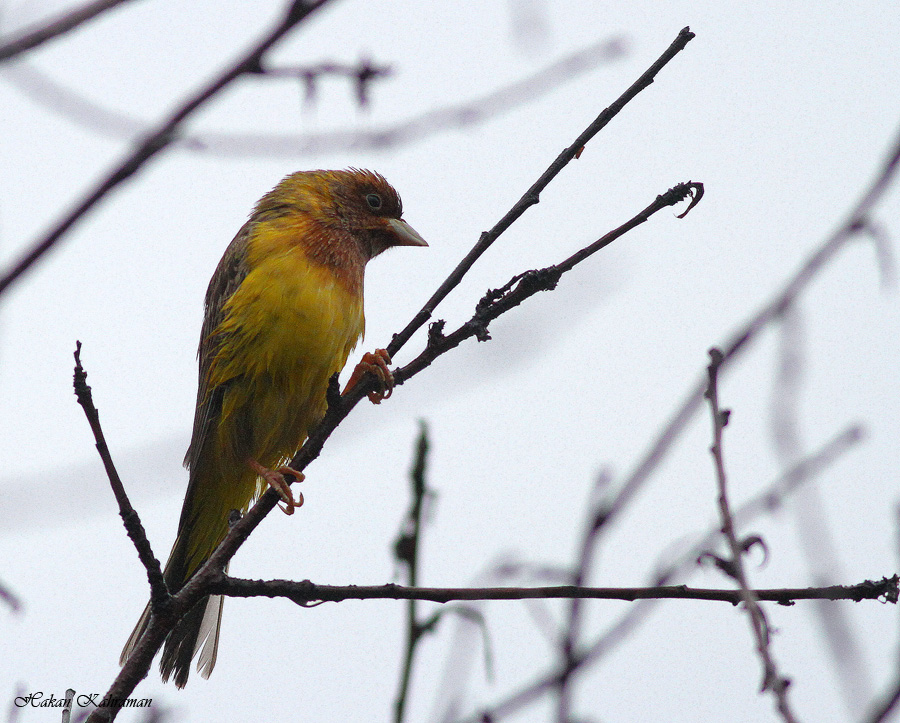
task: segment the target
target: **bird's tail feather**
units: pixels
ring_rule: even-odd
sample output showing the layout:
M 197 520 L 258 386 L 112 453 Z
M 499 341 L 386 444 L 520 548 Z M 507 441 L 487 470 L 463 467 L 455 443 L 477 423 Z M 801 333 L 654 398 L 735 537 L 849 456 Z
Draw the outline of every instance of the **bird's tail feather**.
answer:
M 166 638 L 160 665 L 163 683 L 173 678 L 177 687 L 183 688 L 187 681 L 192 660 L 200 652 L 197 669 L 204 678 L 208 678 L 216 661 L 223 602 L 223 596 L 215 595 L 202 598 L 179 622 Z M 148 603 L 124 647 L 119 661 L 122 666 L 132 653 L 149 625 L 152 606 Z M 181 546 L 176 543 L 166 567 L 164 578 L 172 591 L 176 592 L 183 582 L 176 584 L 171 573 L 174 569 L 183 568 L 183 554 L 179 554 Z
M 166 639 L 160 664 L 162 680 L 166 682 L 172 677 L 177 687 L 182 688 L 187 684 L 192 659 L 200 652 L 197 669 L 204 678 L 208 678 L 215 664 L 217 652 L 223 597 L 216 595 L 202 598 L 179 622 Z
M 192 472 L 179 527 L 179 533 L 164 570 L 164 578 L 171 593 L 176 593 L 205 562 L 227 533 L 227 507 L 235 501 L 225 498 L 205 479 L 199 479 L 201 470 L 209 470 L 207 465 L 198 465 L 196 474 Z M 208 678 L 216 662 L 223 601 L 222 596 L 208 596 L 201 599 L 178 623 L 166 638 L 160 663 L 163 682 L 173 678 L 179 689 L 186 684 L 192 660 L 199 653 L 198 670 L 203 677 Z M 132 653 L 149 624 L 151 612 L 148 604 L 127 641 L 120 657 L 120 665 L 124 663 Z M 255 484 L 255 480 L 251 478 L 249 492 L 251 497 Z

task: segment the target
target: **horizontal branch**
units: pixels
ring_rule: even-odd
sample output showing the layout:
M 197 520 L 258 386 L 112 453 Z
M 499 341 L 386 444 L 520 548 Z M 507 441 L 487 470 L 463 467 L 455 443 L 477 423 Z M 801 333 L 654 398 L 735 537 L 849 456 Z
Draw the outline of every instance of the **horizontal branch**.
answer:
M 736 605 L 742 601 L 741 590 L 691 588 L 685 585 L 652 587 L 614 588 L 585 587 L 572 585 L 518 588 L 508 587 L 473 588 L 434 588 L 408 587 L 392 584 L 377 586 L 345 586 L 317 585 L 309 581 L 298 582 L 283 580 L 251 580 L 223 576 L 209 586 L 209 593 L 236 597 L 283 597 L 304 606 L 321 602 L 373 599 L 424 600 L 441 603 L 454 601 L 588 598 L 633 601 L 643 599 L 691 599 L 729 602 Z M 898 575 L 875 582 L 867 580 L 856 585 L 803 588 L 763 589 L 753 591 L 759 600 L 775 602 L 784 605 L 792 605 L 795 601 L 813 599 L 862 601 L 875 600 L 896 603 L 898 599 Z

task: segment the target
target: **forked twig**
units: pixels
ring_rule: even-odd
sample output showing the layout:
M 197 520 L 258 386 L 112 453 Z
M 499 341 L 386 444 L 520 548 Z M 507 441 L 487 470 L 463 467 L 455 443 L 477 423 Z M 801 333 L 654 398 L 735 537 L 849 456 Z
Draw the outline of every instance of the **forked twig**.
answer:
M 172 147 L 192 153 L 231 158 L 309 157 L 339 153 L 353 153 L 402 147 L 454 129 L 470 128 L 511 111 L 541 97 L 554 89 L 603 63 L 622 56 L 625 52 L 623 39 L 614 37 L 597 41 L 558 60 L 532 74 L 473 99 L 437 107 L 398 121 L 370 128 L 287 134 L 222 132 L 186 132 L 172 140 Z M 19 63 L 5 70 L 3 80 L 14 85 L 31 100 L 85 129 L 105 136 L 129 140 L 148 133 L 151 127 L 145 120 L 100 104 L 55 80 L 34 66 Z M 262 67 L 258 70 L 264 75 L 277 77 L 289 73 L 301 76 L 307 85 L 307 100 L 310 86 L 307 79 L 324 68 L 337 67 L 334 63 L 307 68 L 287 69 Z M 384 69 L 362 65 L 356 69 L 357 97 L 373 77 L 370 73 Z
M 708 384 L 706 395 L 710 407 L 713 425 L 713 443 L 710 451 L 713 456 L 718 490 L 718 504 L 723 533 L 729 548 L 730 556 L 722 561 L 721 567 L 736 581 L 741 599 L 749 617 L 759 656 L 763 664 L 763 678 L 762 691 L 771 690 L 776 699 L 778 711 L 786 723 L 797 723 L 786 694 L 791 681 L 780 674 L 770 648 L 769 624 L 766 616 L 759 604 L 760 597 L 750 588 L 743 561 L 743 556 L 747 550 L 747 545 L 737 538 L 728 495 L 727 481 L 722 444 L 724 430 L 731 412 L 720 408 L 718 394 L 718 373 L 724 358 L 720 350 L 713 348 L 710 352 L 711 361 L 708 367 Z
M 553 162 L 507 213 L 488 231 L 483 233 L 479 240 L 406 327 L 394 336 L 387 348 L 390 355 L 394 356 L 416 331 L 430 319 L 438 304 L 459 284 L 463 277 L 479 258 L 505 230 L 509 228 L 529 207 L 538 203 L 541 193 L 568 163 L 581 154 L 586 144 L 603 128 L 639 93 L 654 82 L 655 77 L 663 67 L 679 53 L 696 36 L 687 27 L 682 29 L 668 49 L 612 104 L 601 112 L 598 116 Z

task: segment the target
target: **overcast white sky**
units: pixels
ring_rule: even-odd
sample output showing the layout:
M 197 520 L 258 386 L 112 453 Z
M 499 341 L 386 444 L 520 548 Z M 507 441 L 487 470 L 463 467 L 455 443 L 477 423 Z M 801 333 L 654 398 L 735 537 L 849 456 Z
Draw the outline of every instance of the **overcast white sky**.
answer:
M 702 180 L 707 196 L 684 221 L 665 211 L 493 326 L 490 344 L 469 342 L 403 387 L 382 407 L 360 406 L 306 473 L 305 506 L 293 518 L 272 514 L 233 560 L 234 575 L 376 585 L 396 579 L 390 547 L 407 505 L 407 473 L 418 419 L 428 420 L 434 445 L 428 479 L 436 494 L 422 554 L 422 584 L 464 586 L 500 557 L 563 565 L 573 558 L 588 492 L 601 468 L 622 479 L 702 372 L 707 352 L 775 292 L 839 221 L 871 178 L 900 125 L 900 15 L 894 2 L 489 2 L 476 4 L 334 2 L 287 39 L 272 56 L 285 66 L 371 58 L 395 71 L 372 89 L 371 109 L 362 113 L 342 80 L 325 81 L 312 109 L 291 81 L 247 79 L 232 87 L 190 122 L 191 131 L 293 133 L 376 128 L 491 92 L 603 38 L 624 38 L 629 52 L 500 117 L 382 152 L 354 151 L 258 158 L 166 151 L 115 193 L 0 302 L 0 577 L 25 603 L 21 615 L 0 608 L 0 701 L 22 691 L 103 693 L 116 675 L 118 654 L 148 595 L 145 576 L 125 535 L 71 383 L 73 345 L 78 338 L 105 432 L 158 556 L 169 554 L 187 477 L 180 465 L 192 421 L 203 292 L 218 258 L 259 197 L 288 172 L 307 168 L 368 167 L 382 172 L 403 196 L 405 217 L 431 244 L 428 250 L 400 249 L 375 260 L 367 270 L 367 349 L 386 345 L 468 250 L 593 118 L 639 76 L 687 24 L 698 37 L 552 184 L 535 207 L 494 245 L 437 313 L 451 325 L 467 318 L 481 293 L 525 269 L 554 263 L 626 220 L 677 181 Z M 91 131 L 37 102 L 36 72 L 111 110 L 153 123 L 274 22 L 283 2 L 134 2 L 0 71 L 0 263 L 10 262 L 129 147 L 120 135 Z M 798 416 L 802 448 L 809 453 L 853 422 L 865 425 L 867 440 L 821 476 L 799 507 L 821 505 L 835 549 L 830 573 L 841 584 L 880 578 L 896 570 L 900 408 L 900 306 L 895 289 L 883 288 L 871 243 L 849 246 L 804 295 L 797 319 L 802 374 Z M 356 602 L 302 609 L 284 601 L 228 600 L 218 663 L 209 682 L 194 675 L 184 692 L 161 684 L 155 668 L 137 691 L 189 720 L 388 720 L 402 654 L 403 603 Z M 731 605 L 674 601 L 661 606 L 643 629 L 580 681 L 576 714 L 602 721 L 774 721 L 772 700 L 757 694 L 760 674 L 746 620 Z M 716 521 L 708 420 L 705 409 L 601 548 L 592 584 L 643 585 L 660 554 Z M 834 672 L 811 603 L 772 610 L 775 655 L 794 682 L 790 694 L 802 721 L 856 720 L 897 670 L 897 608 L 871 602 L 845 607 L 862 654 L 850 697 Z M 725 449 L 736 503 L 763 488 L 783 470 L 772 441 L 770 417 L 780 335 L 770 329 L 722 381 L 722 404 L 734 410 Z M 522 603 L 485 605 L 496 673 L 488 682 L 477 659 L 463 709 L 478 710 L 548 668 L 553 648 Z M 751 526 L 767 540 L 771 560 L 751 577 L 760 588 L 811 584 L 792 508 Z M 408 720 L 431 720 L 454 625 L 447 624 L 420 649 Z M 0 3 L 0 34 L 63 10 L 65 2 Z M 876 213 L 894 247 L 900 232 L 900 189 L 893 189 Z M 592 637 L 629 607 L 624 602 L 591 606 Z M 723 587 L 729 582 L 709 570 L 692 576 L 690 584 Z M 57 713 L 25 708 L 18 721 L 56 721 Z M 538 705 L 515 720 L 546 721 L 549 707 Z M 408 362 L 424 343 L 419 334 L 395 360 Z

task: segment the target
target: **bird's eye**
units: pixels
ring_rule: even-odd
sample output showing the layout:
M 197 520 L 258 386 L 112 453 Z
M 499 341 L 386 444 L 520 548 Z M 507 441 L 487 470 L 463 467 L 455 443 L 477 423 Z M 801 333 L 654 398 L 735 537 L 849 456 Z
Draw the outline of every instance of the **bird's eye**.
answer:
M 382 198 L 377 194 L 371 193 L 366 196 L 366 201 L 369 206 L 372 210 L 379 210 L 382 205 Z

